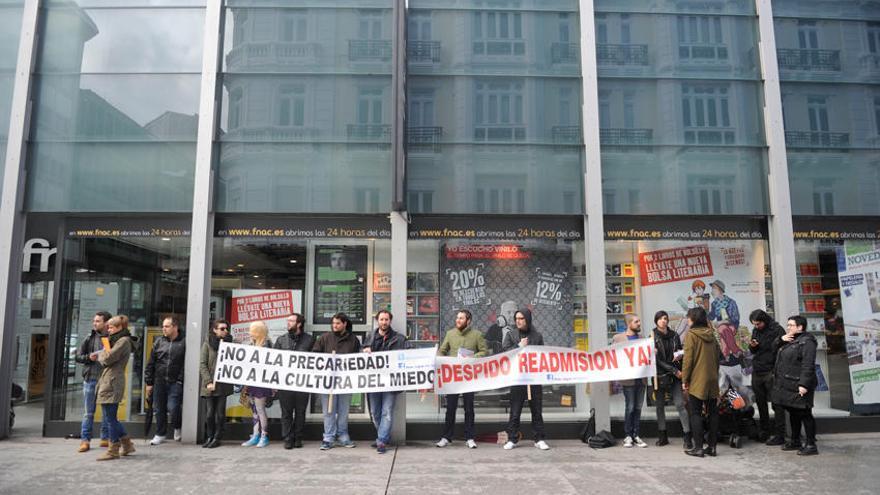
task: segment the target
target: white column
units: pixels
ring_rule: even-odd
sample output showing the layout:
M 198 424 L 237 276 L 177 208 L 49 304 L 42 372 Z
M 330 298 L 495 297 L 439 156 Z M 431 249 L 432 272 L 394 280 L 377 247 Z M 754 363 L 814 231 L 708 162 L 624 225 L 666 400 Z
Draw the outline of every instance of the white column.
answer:
M 593 0 L 579 0 L 583 99 L 582 124 L 585 147 L 584 191 L 585 207 L 585 253 L 587 280 L 589 338 L 590 351 L 607 346 L 607 323 L 604 273 L 605 268 L 604 237 L 599 126 L 598 83 Z M 597 430 L 610 430 L 610 412 L 608 387 L 604 382 L 591 385 L 591 407 L 595 409 Z
M 406 212 L 392 212 L 390 216 L 392 229 L 391 250 L 391 284 L 393 324 L 394 330 L 406 335 L 407 316 L 406 307 L 407 281 L 407 254 L 408 224 Z M 398 395 L 393 413 L 394 420 L 391 434 L 393 443 L 397 445 L 405 445 L 406 437 L 406 392 Z
M 197 134 L 196 163 L 194 182 L 188 296 L 187 296 L 185 377 L 182 416 L 182 433 L 184 442 L 196 442 L 198 429 L 199 373 L 199 358 L 201 342 L 208 326 L 211 277 L 214 214 L 212 205 L 214 180 L 212 166 L 212 156 L 217 117 L 217 83 L 221 46 L 222 0 L 207 0 L 203 41 L 203 57 L 200 90 L 199 118 Z
M 756 0 L 759 28 L 759 46 L 765 105 L 763 113 L 768 149 L 768 189 L 770 210 L 768 219 L 775 319 L 782 319 L 799 312 L 792 215 L 781 93 L 771 0 Z
M 2 196 L 0 200 L 0 282 L 0 366 L 0 435 L 0 439 L 9 437 L 9 401 L 14 358 L 15 321 L 22 267 L 22 255 L 25 220 L 23 204 L 25 192 L 26 173 L 24 168 L 30 119 L 31 74 L 35 62 L 36 38 L 40 0 L 25 0 L 24 4 L 16 67 L 14 78 L 7 146 L 3 173 Z

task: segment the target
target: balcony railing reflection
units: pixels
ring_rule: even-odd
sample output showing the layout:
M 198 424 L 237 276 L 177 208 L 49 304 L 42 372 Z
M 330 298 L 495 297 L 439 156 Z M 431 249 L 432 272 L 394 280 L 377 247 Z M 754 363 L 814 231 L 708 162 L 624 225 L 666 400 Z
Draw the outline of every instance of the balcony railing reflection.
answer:
M 570 126 L 553 126 L 551 130 L 553 143 L 562 145 L 569 144 L 578 144 L 582 143 L 582 137 L 581 126 L 575 125 Z
M 275 64 L 280 65 L 313 61 L 320 55 L 320 45 L 316 43 L 290 42 L 268 42 L 262 43 L 250 42 L 235 47 L 230 51 L 226 58 L 227 65 L 232 69 L 258 65 Z
M 407 142 L 409 151 L 419 153 L 440 153 L 440 141 L 442 134 L 442 127 L 436 126 L 422 126 L 418 127 L 407 127 Z
M 349 60 L 354 61 L 366 61 L 371 60 L 390 61 L 392 54 L 392 46 L 390 40 L 349 40 Z
M 653 130 L 640 128 L 600 128 L 600 144 L 607 146 L 636 145 L 649 145 L 653 143 Z
M 440 62 L 441 45 L 440 41 L 431 41 L 415 40 L 407 42 L 407 57 L 409 63 L 422 64 L 432 64 Z
M 391 132 L 391 125 L 387 124 L 347 124 L 347 137 L 352 140 L 390 140 Z
M 648 49 L 647 45 L 628 44 L 597 44 L 597 64 L 602 65 L 633 66 L 648 66 Z
M 577 64 L 579 61 L 579 53 L 580 45 L 576 43 L 565 43 L 557 42 L 551 44 L 551 60 L 553 64 Z
M 267 142 L 310 141 L 318 137 L 319 133 L 317 129 L 309 127 L 293 126 L 267 126 L 263 127 L 249 126 L 230 130 L 225 133 L 223 137 L 224 140 L 243 141 L 254 142 L 252 141 Z
M 849 133 L 819 131 L 785 131 L 786 146 L 794 148 L 846 148 L 850 146 L 850 137 Z
M 837 72 L 841 71 L 840 50 L 792 49 L 777 49 L 777 53 L 779 68 L 785 70 L 816 71 Z

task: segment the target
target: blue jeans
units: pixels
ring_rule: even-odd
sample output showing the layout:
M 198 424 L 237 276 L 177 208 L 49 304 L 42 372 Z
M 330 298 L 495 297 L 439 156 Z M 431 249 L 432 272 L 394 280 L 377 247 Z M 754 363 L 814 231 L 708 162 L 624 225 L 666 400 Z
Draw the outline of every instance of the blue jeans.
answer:
M 153 406 L 155 411 L 156 427 L 156 434 L 160 436 L 167 436 L 167 430 L 168 416 L 170 415 L 173 428 L 180 428 L 180 409 L 183 392 L 183 385 L 180 383 L 165 383 L 162 379 L 154 383 L 153 392 Z
M 83 416 L 81 427 L 81 440 L 90 441 L 92 437 L 94 419 L 94 415 L 96 411 L 96 404 L 97 380 L 88 380 L 83 382 L 84 404 L 85 410 Z M 108 423 L 106 417 L 102 417 L 100 439 L 109 439 L 110 435 Z
M 399 395 L 395 392 L 379 392 L 368 394 L 372 419 L 373 423 L 377 430 L 377 443 L 388 444 L 390 440 L 393 418 L 393 412 L 396 396 Z
M 102 404 L 102 414 L 108 423 L 110 441 L 113 443 L 118 443 L 121 437 L 128 435 L 122 424 L 118 421 L 117 416 L 119 404 L 115 403 L 116 404 Z
M 637 379 L 635 384 L 631 386 L 622 386 L 625 400 L 625 435 L 633 438 L 639 436 L 640 419 L 642 403 L 644 399 L 645 385 L 640 379 Z
M 324 426 L 323 441 L 331 443 L 337 438 L 342 443 L 351 441 L 348 430 L 348 417 L 352 394 L 336 394 L 332 395 L 333 407 L 332 413 L 328 413 L 328 407 L 331 396 L 322 393 L 321 400 Z

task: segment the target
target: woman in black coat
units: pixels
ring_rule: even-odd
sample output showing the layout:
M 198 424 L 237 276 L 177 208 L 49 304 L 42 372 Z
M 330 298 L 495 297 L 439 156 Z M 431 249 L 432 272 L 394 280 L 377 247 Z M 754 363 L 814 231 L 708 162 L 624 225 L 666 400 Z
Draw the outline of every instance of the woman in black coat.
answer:
M 814 394 L 817 383 L 815 368 L 817 341 L 813 336 L 806 332 L 807 322 L 804 317 L 797 315 L 789 318 L 787 322 L 787 332 L 782 338 L 774 369 L 773 403 L 783 406 L 789 415 L 792 429 L 791 441 L 782 446 L 783 451 L 797 450 L 799 455 L 817 455 L 818 451 L 815 442 L 816 423 L 812 413 Z M 802 423 L 806 434 L 805 444 L 801 445 L 800 434 Z

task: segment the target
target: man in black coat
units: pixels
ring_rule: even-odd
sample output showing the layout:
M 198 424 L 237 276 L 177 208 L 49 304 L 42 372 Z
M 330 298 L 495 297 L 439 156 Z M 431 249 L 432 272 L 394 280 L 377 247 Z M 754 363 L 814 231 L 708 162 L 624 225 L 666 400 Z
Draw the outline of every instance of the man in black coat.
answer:
M 282 431 L 282 436 L 285 440 L 284 449 L 300 448 L 303 446 L 302 440 L 307 406 L 311 395 L 307 392 L 279 390 L 278 395 L 281 409 Z M 314 344 L 314 339 L 312 335 L 304 332 L 304 317 L 298 313 L 293 313 L 287 319 L 288 333 L 275 340 L 274 348 L 291 351 L 310 352 Z
M 773 371 L 782 336 L 786 333 L 781 325 L 770 317 L 764 310 L 756 309 L 751 313 L 749 318 L 754 327 L 749 344 L 750 350 L 753 356 L 753 367 L 752 384 L 759 413 L 760 423 L 760 440 L 771 446 L 784 444 L 785 426 L 785 420 L 784 409 L 776 404 L 772 405 L 774 416 L 774 425 L 771 431 L 769 413 L 767 403 L 771 398 L 773 386 Z
M 517 446 L 520 429 L 520 423 L 521 413 L 529 392 L 527 387 L 531 387 L 531 398 L 529 399 L 535 448 L 548 451 L 549 447 L 545 441 L 545 432 L 542 411 L 542 398 L 543 393 L 541 385 L 517 385 L 510 387 L 510 412 L 507 430 L 508 440 L 502 447 L 506 450 L 511 450 Z M 503 338 L 502 350 L 506 352 L 517 347 L 524 347 L 530 345 L 544 345 L 543 336 L 532 326 L 532 312 L 526 308 L 515 311 L 514 318 L 516 329 L 507 333 Z
M 817 455 L 816 438 L 816 424 L 812 412 L 815 389 L 818 383 L 815 370 L 817 339 L 806 331 L 807 322 L 804 317 L 797 315 L 789 318 L 787 322 L 787 333 L 782 339 L 774 370 L 773 402 L 785 408 L 791 422 L 791 440 L 781 448 L 785 451 L 797 450 L 799 455 Z M 800 434 L 802 424 L 806 434 L 805 443 L 801 445 Z
M 163 320 L 162 328 L 163 336 L 157 339 L 154 344 L 149 361 L 144 371 L 146 387 L 145 393 L 148 397 L 152 394 L 156 420 L 156 434 L 151 441 L 151 445 L 158 445 L 166 441 L 168 416 L 170 415 L 173 425 L 175 441 L 181 441 L 181 409 L 183 394 L 184 368 L 186 347 L 184 335 L 180 330 L 180 324 L 178 319 L 174 317 L 168 317 Z

